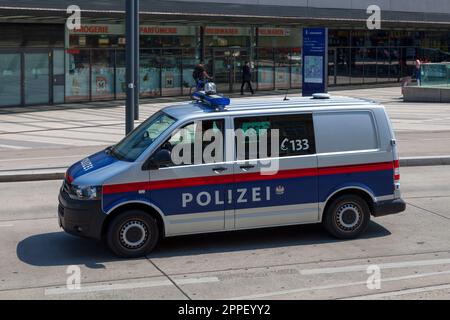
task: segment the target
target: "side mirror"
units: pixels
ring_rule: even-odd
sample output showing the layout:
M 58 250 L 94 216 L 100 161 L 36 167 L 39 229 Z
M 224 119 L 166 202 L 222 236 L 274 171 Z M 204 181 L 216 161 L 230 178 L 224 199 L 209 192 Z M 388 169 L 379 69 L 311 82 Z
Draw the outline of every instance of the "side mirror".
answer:
M 171 151 L 167 149 L 161 149 L 156 152 L 156 153 L 152 155 L 144 165 L 142 170 L 146 170 L 157 169 L 161 167 L 165 167 L 172 164 Z

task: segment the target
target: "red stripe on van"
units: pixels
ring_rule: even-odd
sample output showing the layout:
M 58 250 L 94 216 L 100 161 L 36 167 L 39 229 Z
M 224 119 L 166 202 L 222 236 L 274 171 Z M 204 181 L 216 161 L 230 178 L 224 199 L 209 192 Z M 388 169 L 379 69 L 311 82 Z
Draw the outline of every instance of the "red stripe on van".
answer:
M 148 190 L 150 184 L 147 180 L 147 182 L 138 182 L 122 184 L 107 185 L 103 186 L 102 190 L 103 194 L 111 194 L 118 193 L 133 192 L 141 190 Z
M 382 163 L 377 163 L 357 165 L 352 165 L 318 168 L 312 168 L 285 170 L 279 171 L 275 174 L 271 175 L 263 175 L 259 172 L 222 175 L 220 176 L 210 176 L 191 178 L 174 179 L 148 182 L 139 182 L 122 184 L 106 185 L 103 188 L 103 194 L 109 194 L 131 192 L 142 190 L 154 190 L 172 188 L 194 187 L 195 186 L 221 184 L 267 180 L 297 178 L 311 176 L 342 174 L 361 172 L 393 170 L 393 162 L 384 162 Z
M 382 163 L 378 163 L 358 165 L 344 166 L 329 167 L 319 168 L 319 175 L 344 174 L 347 173 L 363 172 L 378 171 L 389 170 L 393 169 L 393 162 L 384 162 Z
M 208 185 L 219 184 L 232 183 L 234 182 L 233 175 L 229 174 L 230 175 L 214 176 L 210 176 L 190 178 L 175 179 L 169 180 L 156 181 L 152 181 L 150 184 L 149 190 L 154 190 L 170 188 L 195 187 L 194 186 Z

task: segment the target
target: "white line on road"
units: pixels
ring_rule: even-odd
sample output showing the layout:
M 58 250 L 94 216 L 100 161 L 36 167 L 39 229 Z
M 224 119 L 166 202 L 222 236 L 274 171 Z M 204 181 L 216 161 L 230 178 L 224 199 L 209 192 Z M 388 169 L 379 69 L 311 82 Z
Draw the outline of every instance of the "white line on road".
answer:
M 361 281 L 357 282 L 354 282 L 339 284 L 326 285 L 322 286 L 301 288 L 288 290 L 278 291 L 259 294 L 250 295 L 231 298 L 228 300 L 239 300 L 258 299 L 276 296 L 297 293 L 322 290 L 333 289 L 355 286 L 360 285 L 366 285 L 368 281 Z M 450 274 L 450 270 L 448 271 L 436 272 L 420 274 L 416 274 L 399 277 L 396 277 L 381 279 L 381 282 L 389 282 L 396 281 L 407 280 L 425 277 L 442 275 L 446 274 Z
M 11 224 L 0 224 L 0 227 L 12 227 L 15 225 Z
M 0 162 L 4 162 L 8 161 L 9 162 L 15 161 L 19 161 L 38 160 L 54 159 L 69 158 L 75 158 L 79 159 L 80 157 L 80 155 L 72 155 L 70 156 L 62 156 L 46 157 L 42 157 L 26 158 L 22 158 L 4 159 L 0 159 Z
M 0 144 L 0 148 L 14 149 L 18 150 L 31 149 L 28 147 L 16 146 L 10 145 Z
M 366 300 L 381 299 L 381 298 L 397 296 L 410 294 L 426 292 L 440 290 L 450 289 L 450 284 L 445 284 L 443 285 L 439 285 L 426 287 L 409 289 L 397 291 L 392 291 L 378 294 L 374 294 L 361 296 L 345 299 L 342 300 Z
M 300 270 L 300 274 L 305 275 L 313 275 L 322 274 L 339 273 L 346 272 L 363 271 L 367 270 L 367 267 L 371 265 L 376 265 L 383 269 L 389 269 L 402 268 L 422 266 L 441 265 L 446 264 L 450 264 L 450 259 L 436 259 L 434 260 L 426 260 L 410 261 L 390 263 L 386 263 L 376 264 L 376 263 L 364 265 L 359 265 L 339 267 L 321 268 Z
M 47 295 L 55 295 L 66 294 L 83 293 L 104 291 L 117 290 L 122 290 L 135 289 L 155 287 L 164 286 L 170 286 L 174 284 L 169 280 L 161 280 L 159 281 L 144 281 L 129 283 L 107 284 L 87 286 L 83 286 L 79 289 L 69 289 L 65 287 L 59 287 L 49 288 L 45 289 L 44 294 Z M 208 283 L 217 282 L 220 280 L 216 277 L 207 277 L 203 278 L 195 278 L 175 280 L 173 281 L 178 285 L 193 284 Z

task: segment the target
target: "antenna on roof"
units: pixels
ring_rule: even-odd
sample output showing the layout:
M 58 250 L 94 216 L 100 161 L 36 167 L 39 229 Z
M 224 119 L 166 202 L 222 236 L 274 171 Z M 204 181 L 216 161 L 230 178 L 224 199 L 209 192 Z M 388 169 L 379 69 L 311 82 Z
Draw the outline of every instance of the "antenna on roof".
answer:
M 287 89 L 286 92 L 285 96 L 283 100 L 283 101 L 287 101 L 291 99 L 287 98 L 288 92 L 289 94 L 289 89 Z

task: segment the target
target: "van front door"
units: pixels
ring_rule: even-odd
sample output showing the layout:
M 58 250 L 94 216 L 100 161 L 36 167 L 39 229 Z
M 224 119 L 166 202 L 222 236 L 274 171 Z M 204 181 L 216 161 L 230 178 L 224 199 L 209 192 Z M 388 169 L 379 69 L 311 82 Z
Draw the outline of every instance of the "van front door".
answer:
M 318 192 L 317 159 L 315 147 L 313 124 L 311 114 L 255 116 L 233 119 L 236 132 L 236 148 L 234 201 L 235 209 L 235 224 L 237 229 L 246 228 L 318 222 Z M 264 140 L 267 140 L 267 152 L 261 147 Z M 243 136 L 245 138 L 241 145 L 239 141 Z M 270 163 L 265 162 L 270 159 Z
M 153 155 L 155 156 L 160 150 L 168 150 L 171 154 L 171 162 L 165 164 L 157 169 L 150 170 L 150 198 L 152 203 L 160 209 L 166 218 L 166 235 L 184 234 L 224 230 L 225 224 L 226 189 L 233 179 L 233 166 L 224 162 L 224 141 L 219 141 L 224 135 L 225 122 L 223 118 L 210 120 L 197 121 L 190 123 L 176 131 Z

